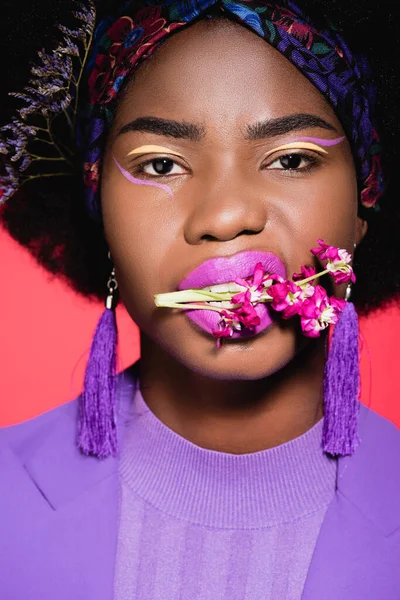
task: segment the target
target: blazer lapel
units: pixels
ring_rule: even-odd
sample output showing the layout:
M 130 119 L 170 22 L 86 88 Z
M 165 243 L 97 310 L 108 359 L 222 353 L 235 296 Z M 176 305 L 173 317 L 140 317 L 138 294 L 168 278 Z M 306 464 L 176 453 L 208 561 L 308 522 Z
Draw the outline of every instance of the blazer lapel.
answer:
M 400 435 L 395 426 L 366 408 L 361 406 L 359 425 L 361 442 L 353 456 L 339 459 L 338 470 L 337 492 L 327 511 L 316 546 L 305 585 L 302 600 L 396 600 L 400 599 L 400 571 L 398 567 L 400 552 L 400 471 L 397 465 L 400 452 Z
M 36 427 L 37 435 L 31 434 L 23 452 L 18 455 L 7 445 L 0 454 L 0 596 L 12 600 L 28 599 L 33 600 L 112 600 L 117 543 L 119 498 L 118 468 L 119 456 L 101 460 L 83 455 L 76 447 L 76 435 L 78 402 L 74 401 L 58 409 L 58 417 L 49 419 L 44 428 Z M 135 383 L 134 368 L 119 375 L 118 422 L 118 434 L 121 445 Z M 7 521 L 1 518 L 7 514 Z

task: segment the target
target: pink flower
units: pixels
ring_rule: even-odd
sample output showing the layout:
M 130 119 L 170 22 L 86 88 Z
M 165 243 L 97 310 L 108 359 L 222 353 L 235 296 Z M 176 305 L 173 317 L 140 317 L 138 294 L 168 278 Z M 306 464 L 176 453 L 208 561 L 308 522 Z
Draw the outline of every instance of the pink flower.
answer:
M 248 329 L 251 330 L 260 324 L 260 318 L 250 300 L 250 292 L 248 289 L 247 293 L 248 297 L 241 307 L 232 311 L 235 315 L 236 319 Z
M 352 258 L 350 254 L 344 249 L 338 249 L 338 260 L 328 260 L 326 268 L 330 273 L 334 279 L 337 284 L 348 282 L 350 281 L 354 283 L 356 280 L 351 264 Z
M 346 301 L 343 299 L 338 298 L 334 296 L 331 296 L 329 300 L 332 307 L 334 308 L 338 315 L 340 315 L 343 311 L 346 305 Z
M 252 331 L 256 326 L 260 324 L 260 318 L 250 300 L 250 290 L 247 290 L 245 300 L 242 305 L 238 308 L 230 310 L 221 310 L 221 319 L 218 324 L 219 328 L 220 329 L 211 331 L 213 335 L 217 340 L 217 347 L 221 347 L 221 339 L 225 337 L 231 337 L 234 331 L 242 331 L 243 326 Z
M 320 260 L 328 260 L 326 259 L 335 260 L 340 260 L 339 249 L 335 247 L 327 245 L 321 238 L 317 240 L 319 247 L 311 249 L 311 253 L 315 256 L 319 257 Z
M 264 268 L 261 263 L 257 263 L 252 276 L 246 279 L 241 278 L 237 278 L 233 281 L 244 288 L 244 291 L 239 293 L 232 297 L 231 302 L 234 304 L 242 303 L 246 301 L 253 302 L 258 302 L 264 291 L 264 285 L 263 285 L 265 274 Z
M 217 339 L 217 348 L 221 348 L 221 342 L 222 338 L 231 337 L 233 334 L 233 329 L 229 323 L 223 318 L 218 322 L 219 329 L 215 330 L 212 330 L 212 333 L 213 337 Z
M 304 335 L 310 337 L 318 337 L 321 331 L 338 321 L 340 315 L 346 305 L 346 301 L 333 297 L 329 298 L 325 289 L 319 285 L 313 285 L 309 282 L 300 285 L 302 280 L 313 278 L 317 273 L 315 267 L 308 265 L 302 265 L 300 273 L 293 275 L 293 281 L 285 280 L 277 275 L 266 274 L 261 263 L 257 263 L 252 276 L 245 278 L 238 278 L 234 281 L 244 289 L 231 298 L 232 308 L 220 310 L 221 318 L 218 324 L 218 329 L 212 332 L 217 341 L 217 347 L 221 346 L 222 339 L 233 335 L 234 331 L 240 331 L 244 328 L 254 330 L 260 323 L 260 318 L 255 308 L 256 304 L 266 300 L 271 301 L 271 308 L 282 314 L 282 318 L 287 319 L 299 314 Z M 322 274 L 329 272 L 334 278 L 337 283 L 355 280 L 351 264 L 352 256 L 345 250 L 330 246 L 319 239 L 319 246 L 311 250 L 312 254 L 328 262 Z
M 328 260 L 326 268 L 333 277 L 336 284 L 349 282 L 350 281 L 354 283 L 356 279 L 351 265 L 352 257 L 345 249 L 340 249 L 326 244 L 319 238 L 318 242 L 320 246 L 311 250 L 311 253 L 320 258 L 320 260 Z
M 278 312 L 282 312 L 282 318 L 287 319 L 298 313 L 303 299 L 303 289 L 297 285 L 292 281 L 286 281 L 281 283 L 277 283 L 271 286 L 268 291 L 269 294 L 273 299 L 271 303 L 271 307 Z
M 330 324 L 334 324 L 338 321 L 340 313 L 344 310 L 345 301 L 333 297 L 329 298 L 325 289 L 318 285 L 314 287 L 314 292 L 312 296 L 303 301 L 300 312 L 301 325 L 304 335 L 308 337 L 319 337 L 321 331 L 327 328 Z
M 292 277 L 293 281 L 297 281 L 299 280 L 306 279 L 315 275 L 316 275 L 316 268 L 312 266 L 305 265 L 301 267 L 301 272 L 297 274 L 295 272 Z
M 239 322 L 236 321 L 232 312 L 226 310 L 222 310 L 220 314 L 221 314 L 221 318 L 218 324 L 218 330 L 212 330 L 213 337 L 217 339 L 217 348 L 221 348 L 221 342 L 222 338 L 231 337 L 235 329 L 240 331 L 241 327 Z

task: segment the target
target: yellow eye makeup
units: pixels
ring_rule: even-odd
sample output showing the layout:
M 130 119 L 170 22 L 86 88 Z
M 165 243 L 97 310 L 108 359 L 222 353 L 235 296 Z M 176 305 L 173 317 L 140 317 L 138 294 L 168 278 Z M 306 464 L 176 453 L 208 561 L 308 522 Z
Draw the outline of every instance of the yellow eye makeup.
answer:
M 340 143 L 345 140 L 345 136 L 343 136 L 332 140 L 329 140 L 321 138 L 305 137 L 299 138 L 287 144 L 278 147 L 268 152 L 267 157 L 274 153 L 278 151 L 294 149 L 298 149 L 313 150 L 325 154 L 329 154 L 325 147 L 332 147 Z
M 133 150 L 129 152 L 127 156 L 139 155 L 149 153 L 166 153 L 183 158 L 182 155 L 166 147 L 155 145 L 144 145 Z
M 313 150 L 325 154 L 329 152 L 322 147 L 316 144 L 309 142 L 293 142 L 278 147 L 268 152 L 265 157 L 267 157 L 279 151 L 296 149 L 299 150 Z

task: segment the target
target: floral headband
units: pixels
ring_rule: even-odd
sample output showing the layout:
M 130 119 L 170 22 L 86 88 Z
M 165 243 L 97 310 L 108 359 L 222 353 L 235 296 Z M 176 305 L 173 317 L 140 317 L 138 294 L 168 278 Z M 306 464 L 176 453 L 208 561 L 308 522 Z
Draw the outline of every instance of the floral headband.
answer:
M 43 135 L 54 141 L 51 126 L 57 115 L 64 116 L 74 133 L 84 164 L 84 180 L 87 192 L 87 205 L 92 214 L 100 217 L 99 181 L 106 136 L 113 118 L 117 96 L 127 78 L 140 63 L 147 58 L 174 32 L 209 14 L 210 10 L 216 8 L 255 32 L 280 52 L 302 72 L 326 99 L 338 115 L 352 147 L 360 180 L 361 204 L 366 207 L 378 207 L 378 201 L 384 190 L 379 139 L 374 123 L 375 92 L 366 62 L 362 57 L 352 54 L 339 33 L 331 26 L 324 29 L 316 28 L 291 0 L 277 3 L 263 0 L 185 0 L 148 0 L 145 7 L 137 10 L 137 0 L 131 0 L 123 5 L 122 13 L 117 19 L 107 18 L 100 23 L 92 40 L 94 21 L 94 7 L 90 1 L 87 9 L 75 14 L 83 24 L 81 30 L 73 31 L 60 27 L 65 35 L 65 42 L 51 56 L 41 53 L 42 66 L 31 71 L 41 78 L 39 90 L 32 90 L 32 86 L 16 96 L 28 105 L 19 111 L 20 118 L 0 130 L 0 152 L 6 156 L 0 176 L 0 198 L 7 199 L 26 180 L 33 177 L 28 175 L 32 162 L 43 156 L 33 158 L 27 147 L 29 137 Z M 88 83 L 89 103 L 78 111 L 77 101 L 82 80 Z M 27 117 L 36 112 L 47 118 L 44 132 L 27 122 Z M 65 158 L 71 164 L 71 154 L 58 147 L 60 159 Z M 72 63 L 77 56 L 79 60 L 78 74 L 73 71 Z M 57 94 L 62 96 L 50 105 L 50 100 Z M 83 46 L 83 59 L 80 55 L 79 43 Z

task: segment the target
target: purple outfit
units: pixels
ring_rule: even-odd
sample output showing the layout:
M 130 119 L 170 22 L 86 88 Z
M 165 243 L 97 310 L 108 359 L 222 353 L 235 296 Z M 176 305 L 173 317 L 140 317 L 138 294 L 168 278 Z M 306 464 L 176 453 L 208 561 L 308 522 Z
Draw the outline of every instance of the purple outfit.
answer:
M 101 460 L 83 455 L 76 448 L 77 401 L 71 402 L 25 423 L 0 430 L 0 596 L 2 600 L 113 600 L 119 565 L 125 560 L 117 540 L 121 482 L 132 504 L 141 493 L 146 494 L 147 510 L 139 518 L 151 524 L 136 539 L 144 558 L 154 547 L 163 558 L 157 569 L 146 561 L 139 566 L 141 585 L 160 589 L 163 569 L 168 585 L 176 585 L 175 575 L 168 572 L 168 560 L 173 561 L 182 538 L 166 531 L 172 522 L 163 520 L 160 502 L 169 514 L 178 508 L 187 527 L 194 527 L 202 520 L 206 534 L 186 537 L 186 556 L 191 556 L 199 568 L 213 553 L 218 560 L 214 572 L 210 572 L 210 585 L 218 586 L 218 572 L 236 589 L 243 589 L 242 575 L 252 563 L 251 541 L 258 535 L 254 528 L 261 527 L 281 511 L 272 500 L 283 497 L 279 482 L 267 507 L 260 507 L 244 489 L 237 497 L 238 486 L 230 479 L 222 486 L 226 465 L 249 482 L 249 489 L 260 498 L 257 486 L 266 493 L 272 461 L 258 464 L 257 454 L 282 457 L 281 448 L 254 454 L 234 456 L 200 449 L 172 432 L 146 410 L 134 428 L 156 434 L 157 440 L 132 438 L 132 402 L 136 369 L 130 368 L 119 377 L 119 433 L 124 455 Z M 400 474 L 398 459 L 400 452 L 400 431 L 393 425 L 362 405 L 359 424 L 360 444 L 353 456 L 338 459 L 336 490 L 326 510 L 305 579 L 301 600 L 400 600 Z M 215 472 L 209 485 L 216 486 L 228 505 L 222 512 L 207 494 L 193 501 L 193 491 L 209 477 L 207 457 L 214 457 Z M 180 463 L 160 454 L 168 438 L 177 442 L 170 451 L 177 458 L 181 447 L 188 450 L 186 458 L 203 455 L 205 464 L 197 463 L 200 481 L 195 480 L 194 464 L 180 473 Z M 180 496 L 168 496 L 165 477 L 161 469 L 166 464 L 169 474 L 179 474 L 182 492 Z M 181 600 L 193 600 L 186 594 L 196 587 L 196 572 L 182 568 L 186 575 Z M 318 430 L 319 423 L 307 433 L 286 445 L 288 459 L 291 447 L 309 441 Z M 214 523 L 220 527 L 220 546 L 210 534 Z M 249 461 L 259 469 L 260 479 L 255 478 L 256 469 L 247 471 L 242 466 Z M 150 462 L 149 449 L 159 454 L 160 463 Z M 223 543 L 224 536 L 231 538 L 229 558 Z M 239 573 L 233 567 L 241 555 L 244 562 Z M 136 447 L 142 462 L 135 461 L 132 452 Z M 315 497 L 311 494 L 305 503 L 306 511 Z M 259 576 L 260 586 L 265 580 L 262 564 Z M 281 510 L 289 511 L 295 507 L 288 502 Z M 157 486 L 151 476 L 162 473 Z M 289 459 L 285 468 L 286 477 L 292 464 Z M 324 495 L 317 484 L 314 495 Z M 308 490 L 313 476 L 307 472 Z M 234 538 L 240 528 L 242 542 Z M 167 534 L 160 537 L 152 535 L 162 530 Z M 125 582 L 131 581 L 131 573 L 127 573 Z M 241 510 L 232 511 L 239 501 Z M 260 591 L 255 591 L 254 598 L 260 597 Z M 194 487 L 184 489 L 188 482 Z M 226 553 L 218 554 L 219 547 Z
M 121 496 L 115 589 L 115 600 L 214 600 L 264 600 L 268 598 L 291 600 L 300 600 L 312 554 L 326 510 L 335 493 L 337 461 L 324 454 L 321 448 L 322 420 L 306 433 L 288 443 L 260 452 L 238 455 L 202 449 L 175 433 L 161 422 L 147 407 L 141 393 L 137 390 L 120 463 Z

